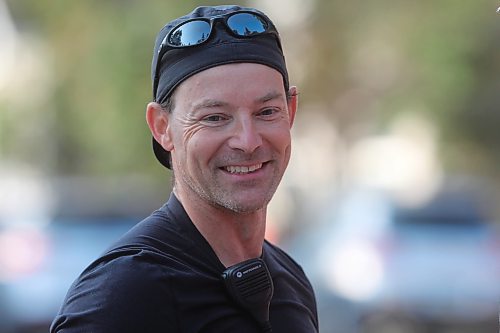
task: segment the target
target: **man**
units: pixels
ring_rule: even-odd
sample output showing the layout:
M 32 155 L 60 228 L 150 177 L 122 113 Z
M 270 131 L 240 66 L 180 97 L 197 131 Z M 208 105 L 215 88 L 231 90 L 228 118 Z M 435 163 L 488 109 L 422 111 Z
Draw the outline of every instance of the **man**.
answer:
M 278 33 L 269 18 L 255 9 L 232 6 L 198 7 L 190 14 L 168 23 L 160 32 L 155 43 L 152 72 L 154 102 L 147 104 L 146 118 L 153 137 L 154 152 L 160 162 L 174 172 L 173 192 L 165 205 L 131 230 L 108 251 L 86 269 L 72 286 L 58 315 L 51 326 L 51 332 L 271 332 L 318 332 L 318 325 L 315 300 L 312 289 L 301 268 L 284 252 L 264 239 L 266 223 L 266 208 L 280 181 L 290 158 L 291 142 L 290 131 L 297 109 L 297 89 L 289 86 L 288 76 Z

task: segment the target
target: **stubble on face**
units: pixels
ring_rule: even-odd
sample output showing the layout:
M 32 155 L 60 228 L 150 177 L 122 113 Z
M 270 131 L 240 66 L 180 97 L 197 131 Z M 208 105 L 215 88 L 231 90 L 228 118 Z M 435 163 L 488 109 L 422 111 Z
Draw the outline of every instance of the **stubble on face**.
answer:
M 281 170 L 277 167 L 275 162 L 270 162 L 266 167 L 273 168 L 272 176 L 265 185 L 260 182 L 251 181 L 236 185 L 236 187 L 229 188 L 220 181 L 217 174 L 221 172 L 218 168 L 207 170 L 202 170 L 203 173 L 208 174 L 205 178 L 209 186 L 204 186 L 192 178 L 185 168 L 177 168 L 180 171 L 179 180 L 188 187 L 192 195 L 196 196 L 214 208 L 226 210 L 239 214 L 248 214 L 256 212 L 265 208 L 269 203 L 273 197 L 281 181 L 290 156 L 290 147 L 287 147 L 286 158 L 283 170 Z M 249 201 L 241 198 L 245 191 L 256 187 L 266 190 L 261 192 L 258 200 Z M 226 161 L 243 160 L 240 158 L 227 158 Z

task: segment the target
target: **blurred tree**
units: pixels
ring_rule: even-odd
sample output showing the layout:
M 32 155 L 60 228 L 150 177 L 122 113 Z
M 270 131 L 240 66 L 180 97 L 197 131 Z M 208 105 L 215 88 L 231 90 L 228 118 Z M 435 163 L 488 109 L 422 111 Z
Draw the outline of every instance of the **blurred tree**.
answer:
M 146 4 L 141 1 L 40 1 L 15 0 L 8 3 L 18 26 L 25 34 L 34 34 L 48 45 L 53 62 L 54 88 L 51 92 L 50 102 L 31 112 L 43 113 L 54 121 L 45 128 L 50 132 L 51 142 L 46 145 L 56 148 L 48 161 L 44 157 L 45 149 L 39 145 L 27 144 L 23 145 L 28 163 L 45 164 L 49 171 L 56 174 L 103 174 L 141 172 L 163 173 L 162 169 L 155 160 L 150 148 L 151 138 L 144 119 L 146 103 L 151 100 L 151 89 L 150 70 L 153 47 L 156 34 L 166 21 L 183 14 L 195 7 L 196 1 L 150 1 Z M 37 87 L 29 87 L 28 91 Z
M 474 172 L 478 175 L 487 171 L 489 175 L 499 178 L 498 171 L 500 137 L 495 127 L 498 122 L 500 99 L 500 61 L 499 18 L 494 4 L 487 0 L 471 1 L 458 4 L 454 1 L 424 1 L 416 2 L 404 1 L 350 2 L 318 0 L 307 35 L 313 40 L 313 47 L 302 51 L 308 55 L 301 58 L 307 69 L 302 91 L 302 105 L 309 103 L 322 105 L 314 109 L 326 110 L 344 138 L 349 141 L 367 135 L 381 133 L 393 117 L 402 112 L 416 112 L 426 114 L 438 127 L 441 134 L 441 148 L 443 160 L 449 172 Z
M 499 18 L 491 1 L 479 0 L 457 3 L 453 0 L 412 2 L 402 0 L 373 2 L 316 0 L 311 17 L 293 30 L 297 36 L 287 36 L 288 44 L 299 41 L 302 47 L 288 48 L 302 69 L 301 94 L 301 107 L 324 111 L 337 126 L 342 137 L 349 141 L 368 134 L 381 133 L 394 116 L 402 112 L 422 112 L 437 124 L 442 134 L 442 155 L 449 171 L 471 171 L 497 176 L 500 138 L 497 130 L 500 80 L 498 73 L 500 66 Z M 47 102 L 25 112 L 39 115 L 33 119 L 39 121 L 42 113 L 48 120 L 43 125 L 49 133 L 38 145 L 32 144 L 32 137 L 21 143 L 12 122 L 17 121 L 16 117 L 1 117 L 6 123 L 0 128 L 14 135 L 3 135 L 2 151 L 6 154 L 15 154 L 21 145 L 25 151 L 22 156 L 30 162 L 44 161 L 46 168 L 56 173 L 112 174 L 142 171 L 162 173 L 149 148 L 151 139 L 144 120 L 145 105 L 151 98 L 150 67 L 153 43 L 156 33 L 166 21 L 185 13 L 201 3 L 197 1 L 151 0 L 146 3 L 136 0 L 119 1 L 9 0 L 8 4 L 19 28 L 24 32 L 36 35 L 48 45 L 53 67 L 53 85 Z M 26 98 L 30 98 L 30 92 L 39 87 L 26 87 Z M 215 1 L 206 1 L 202 4 L 219 4 Z

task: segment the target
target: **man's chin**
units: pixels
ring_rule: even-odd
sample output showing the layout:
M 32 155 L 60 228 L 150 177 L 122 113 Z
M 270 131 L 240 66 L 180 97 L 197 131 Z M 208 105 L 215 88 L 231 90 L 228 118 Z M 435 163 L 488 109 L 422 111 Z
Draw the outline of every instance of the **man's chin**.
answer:
M 241 214 L 250 214 L 255 213 L 261 211 L 266 208 L 270 200 L 270 198 L 265 197 L 261 197 L 255 200 L 250 200 L 247 198 L 243 198 L 239 199 L 234 197 L 224 199 L 222 200 L 218 200 L 217 204 L 222 208 L 226 209 L 234 213 Z

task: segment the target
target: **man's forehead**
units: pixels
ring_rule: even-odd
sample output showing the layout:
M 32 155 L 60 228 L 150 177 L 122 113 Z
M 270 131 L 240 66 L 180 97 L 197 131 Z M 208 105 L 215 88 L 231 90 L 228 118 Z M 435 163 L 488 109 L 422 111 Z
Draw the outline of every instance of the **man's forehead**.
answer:
M 244 62 L 240 63 L 225 64 L 208 68 L 197 73 L 188 78 L 179 85 L 175 90 L 187 90 L 194 93 L 194 88 L 198 91 L 217 91 L 223 88 L 233 88 L 237 90 L 242 90 L 256 86 L 251 83 L 258 81 L 258 85 L 264 89 L 268 86 L 273 87 L 278 90 L 277 86 L 284 91 L 285 86 L 282 74 L 275 69 L 266 65 L 255 63 Z M 228 81 L 236 85 L 229 87 L 227 86 Z
M 233 64 L 226 64 L 210 68 L 200 72 L 187 79 L 183 82 L 175 89 L 172 97 L 174 101 L 175 105 L 183 105 L 184 112 L 189 113 L 202 108 L 229 106 L 236 107 L 243 104 L 249 105 L 262 103 L 278 99 L 286 99 L 285 85 L 281 73 L 274 69 L 265 65 L 250 63 L 237 63 Z

